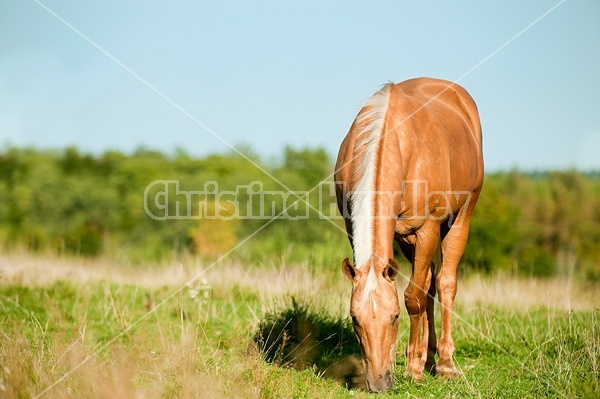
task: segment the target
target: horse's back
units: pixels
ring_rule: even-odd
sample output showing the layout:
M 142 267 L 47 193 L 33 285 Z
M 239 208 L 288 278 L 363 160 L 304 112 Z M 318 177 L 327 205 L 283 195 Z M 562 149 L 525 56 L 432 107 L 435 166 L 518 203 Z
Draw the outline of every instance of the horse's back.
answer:
M 404 180 L 419 180 L 428 181 L 430 190 L 459 190 L 472 191 L 481 188 L 483 177 L 483 168 L 481 144 L 481 130 L 476 104 L 466 90 L 457 84 L 442 80 L 427 78 L 416 78 L 393 85 L 388 112 L 386 133 L 398 138 L 389 140 L 390 147 L 398 147 L 400 152 L 400 166 Z
M 412 106 L 417 106 L 427 111 L 431 114 L 437 116 L 439 122 L 444 123 L 443 117 L 453 120 L 457 117 L 461 118 L 467 124 L 471 134 L 473 134 L 478 141 L 481 141 L 481 132 L 478 112 L 475 102 L 468 92 L 461 86 L 455 83 L 445 80 L 429 78 L 416 78 L 395 84 L 394 87 L 402 93 L 401 98 L 406 101 L 413 102 Z M 452 131 L 460 135 L 460 129 Z
M 403 204 L 413 204 L 413 196 L 428 195 L 406 190 L 405 182 L 423 182 L 427 184 L 427 191 L 460 191 L 479 192 L 483 182 L 483 165 L 481 143 L 481 130 L 477 108 L 474 101 L 464 88 L 448 81 L 428 78 L 418 78 L 384 86 L 390 90 L 384 130 L 379 138 L 377 167 L 376 190 L 388 192 L 404 192 Z M 364 170 L 364 150 L 357 144 L 357 136 L 362 131 L 357 121 L 366 108 L 362 108 L 341 145 L 336 165 L 335 176 L 338 205 L 342 209 L 347 207 L 347 193 L 355 189 L 357 171 Z M 414 213 L 413 209 L 402 209 L 408 213 Z

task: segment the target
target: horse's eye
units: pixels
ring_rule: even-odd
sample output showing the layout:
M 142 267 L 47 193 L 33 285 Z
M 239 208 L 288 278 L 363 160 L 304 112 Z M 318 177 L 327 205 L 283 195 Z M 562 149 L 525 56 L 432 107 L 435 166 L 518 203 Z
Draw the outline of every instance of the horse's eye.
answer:
M 358 323 L 357 319 L 355 315 L 351 315 L 351 318 L 354 325 L 357 325 Z
M 397 322 L 399 318 L 399 313 L 395 314 L 394 319 L 393 317 L 393 322 Z

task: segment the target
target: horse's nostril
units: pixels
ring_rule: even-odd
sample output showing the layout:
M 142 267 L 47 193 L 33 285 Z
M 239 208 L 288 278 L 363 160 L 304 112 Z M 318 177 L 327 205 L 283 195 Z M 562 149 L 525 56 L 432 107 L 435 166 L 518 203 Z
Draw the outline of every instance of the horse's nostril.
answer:
M 389 369 L 386 373 L 385 378 L 386 376 L 386 380 L 390 387 L 393 383 L 393 378 L 392 374 L 390 370 Z

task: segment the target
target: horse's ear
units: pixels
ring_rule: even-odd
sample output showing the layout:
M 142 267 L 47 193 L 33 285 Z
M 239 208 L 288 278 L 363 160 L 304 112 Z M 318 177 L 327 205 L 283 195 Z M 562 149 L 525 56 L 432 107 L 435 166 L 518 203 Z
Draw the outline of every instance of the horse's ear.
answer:
M 389 263 L 388 264 L 385 268 L 383 272 L 383 277 L 387 279 L 388 281 L 393 282 L 395 279 L 398 273 L 398 266 L 394 259 L 389 259 Z
M 345 258 L 342 263 L 342 269 L 343 273 L 346 277 L 348 279 L 353 282 L 354 282 L 358 273 L 358 271 L 350 262 L 348 258 Z

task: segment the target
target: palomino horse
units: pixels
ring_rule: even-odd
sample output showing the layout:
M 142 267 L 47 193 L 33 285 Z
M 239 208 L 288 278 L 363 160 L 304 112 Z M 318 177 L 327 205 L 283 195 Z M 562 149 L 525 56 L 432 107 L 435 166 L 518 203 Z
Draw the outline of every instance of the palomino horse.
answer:
M 404 293 L 405 305 L 409 315 L 410 328 L 405 375 L 421 382 L 424 369 L 443 376 L 453 377 L 457 373 L 452 359 L 454 347 L 451 331 L 451 313 L 457 285 L 456 269 L 467 242 L 470 221 L 483 181 L 482 137 L 477 108 L 469 94 L 461 86 L 446 81 L 420 77 L 397 84 L 387 84 L 364 103 L 340 148 L 335 175 L 338 206 L 345 219 L 347 232 L 354 252 L 354 267 L 346 258 L 342 265 L 343 272 L 352 283 L 351 312 L 355 333 L 360 345 L 367 386 L 370 391 L 386 391 L 392 387 L 399 313 L 399 303 L 395 279 L 398 273 L 393 254 L 393 240 L 397 241 L 404 255 L 412 263 L 412 275 Z M 441 306 L 441 339 L 436 343 L 434 316 L 434 298 L 437 289 Z M 434 357 L 436 352 L 440 355 L 437 364 Z

